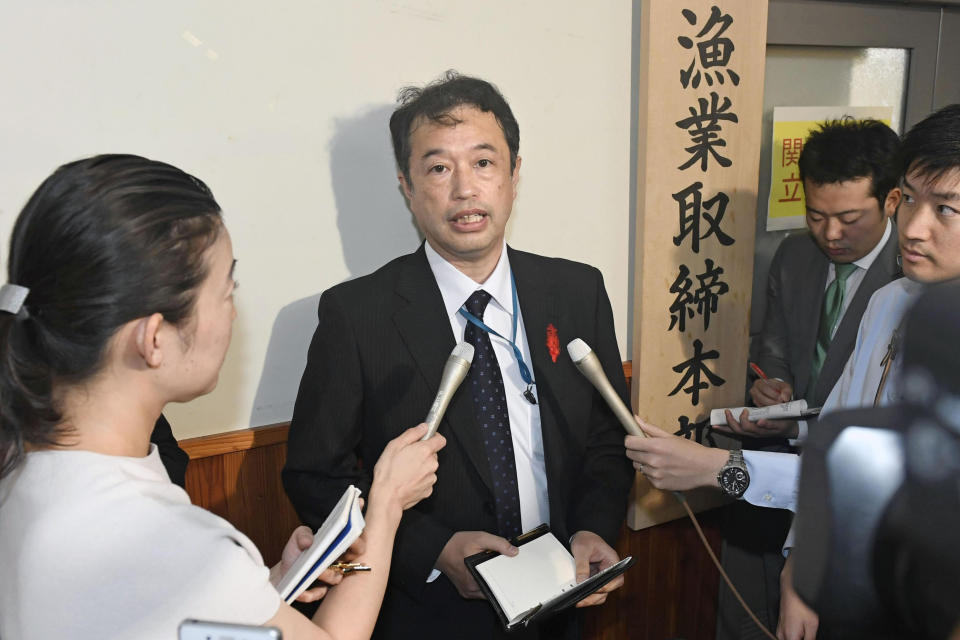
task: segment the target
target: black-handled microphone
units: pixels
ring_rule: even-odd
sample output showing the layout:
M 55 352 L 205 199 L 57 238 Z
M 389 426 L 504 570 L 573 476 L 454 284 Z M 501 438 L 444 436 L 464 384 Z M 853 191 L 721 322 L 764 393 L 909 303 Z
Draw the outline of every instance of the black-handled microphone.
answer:
M 647 436 L 637 424 L 631 412 L 614 389 L 606 376 L 596 355 L 588 345 L 580 338 L 576 338 L 568 343 L 567 350 L 576 367 L 592 384 L 599 392 L 629 435 Z
M 438 391 L 425 420 L 428 425 L 428 431 L 420 440 L 425 440 L 431 437 L 436 433 L 443 416 L 454 394 L 459 386 L 464 380 L 471 365 L 474 354 L 474 346 L 465 342 L 459 342 L 452 351 L 446 362 Z

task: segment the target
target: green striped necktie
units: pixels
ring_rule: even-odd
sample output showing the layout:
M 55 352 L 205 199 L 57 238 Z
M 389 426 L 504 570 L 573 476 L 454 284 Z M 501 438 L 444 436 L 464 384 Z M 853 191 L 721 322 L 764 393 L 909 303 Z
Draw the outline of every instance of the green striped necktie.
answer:
M 859 268 L 853 263 L 835 264 L 835 277 L 825 291 L 809 384 L 807 388 L 807 395 L 811 395 L 814 390 L 837 324 L 841 316 L 845 294 L 846 280 Z

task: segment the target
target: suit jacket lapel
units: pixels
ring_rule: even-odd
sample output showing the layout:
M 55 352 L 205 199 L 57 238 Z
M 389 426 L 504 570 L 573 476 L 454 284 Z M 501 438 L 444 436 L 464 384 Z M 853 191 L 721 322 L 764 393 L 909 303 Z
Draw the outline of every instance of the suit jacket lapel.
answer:
M 870 299 L 875 291 L 892 280 L 897 271 L 896 258 L 898 251 L 898 238 L 895 226 L 891 234 L 883 248 L 867 271 L 848 306 L 835 333 L 821 371 L 816 389 L 807 394 L 812 401 L 819 400 L 821 404 L 826 398 L 841 373 L 852 350 L 859 329 L 860 321 Z
M 429 388 L 438 389 L 447 358 L 455 345 L 439 288 L 430 268 L 422 244 L 420 249 L 409 258 L 397 280 L 396 293 L 408 303 L 401 306 L 394 315 L 394 321 L 401 336 Z M 472 398 L 468 389 L 463 388 L 454 395 L 448 408 L 440 430 L 448 439 L 452 438 L 460 443 L 485 484 L 492 490 L 493 485 L 490 475 L 489 466 L 476 424 Z
M 811 236 L 812 249 L 805 264 L 798 265 L 797 273 L 810 273 L 810 286 L 799 287 L 797 293 L 797 303 L 793 311 L 797 316 L 793 319 L 788 319 L 788 325 L 796 326 L 799 337 L 797 343 L 802 353 L 810 355 L 799 359 L 800 365 L 795 373 L 794 387 L 799 397 L 808 397 L 811 390 L 806 389 L 812 366 L 812 358 L 819 328 L 824 292 L 824 285 L 828 274 L 829 260 L 824 256 Z
M 562 397 L 550 390 L 570 388 L 560 380 L 565 370 L 554 362 L 547 345 L 547 328 L 550 324 L 559 331 L 565 326 L 556 295 L 547 278 L 522 254 L 508 248 L 508 254 L 516 285 L 527 340 L 531 356 L 531 366 L 536 384 L 548 480 L 559 470 L 551 468 L 551 464 L 562 460 L 564 451 L 553 427 L 557 421 L 555 411 L 563 411 L 562 406 L 555 406 L 553 401 L 562 402 Z M 566 356 L 564 337 L 561 333 L 558 342 L 561 352 L 558 358 Z

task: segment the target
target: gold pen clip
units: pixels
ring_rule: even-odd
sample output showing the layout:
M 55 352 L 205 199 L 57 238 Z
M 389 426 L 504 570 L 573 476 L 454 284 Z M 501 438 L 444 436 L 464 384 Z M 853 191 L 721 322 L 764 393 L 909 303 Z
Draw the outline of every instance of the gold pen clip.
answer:
M 339 562 L 331 565 L 331 568 L 338 570 L 344 575 L 355 572 L 367 572 L 372 571 L 372 567 L 359 563 L 349 563 Z

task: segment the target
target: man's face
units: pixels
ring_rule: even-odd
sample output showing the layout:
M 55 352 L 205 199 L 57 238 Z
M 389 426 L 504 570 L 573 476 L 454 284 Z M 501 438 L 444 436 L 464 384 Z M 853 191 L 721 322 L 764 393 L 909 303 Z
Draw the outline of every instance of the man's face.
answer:
M 402 173 L 399 178 L 411 210 L 431 247 L 452 264 L 468 274 L 479 266 L 493 268 L 500 254 L 507 222 L 511 213 L 519 176 L 520 158 L 511 173 L 510 154 L 504 134 L 494 115 L 469 106 L 462 106 L 449 112 L 459 123 L 453 126 L 427 121 L 415 122 L 410 137 L 409 182 Z
M 806 206 L 806 222 L 816 242 L 822 251 L 835 263 L 851 263 L 865 256 L 877 245 L 884 234 L 887 216 L 894 210 L 890 206 L 888 213 L 871 194 L 872 185 L 869 176 L 837 183 L 814 184 L 808 180 L 803 181 Z
M 903 272 L 911 280 L 929 283 L 960 277 L 960 169 L 955 169 L 934 180 L 916 172 L 908 172 L 902 187 L 902 200 L 898 214 L 898 230 Z

